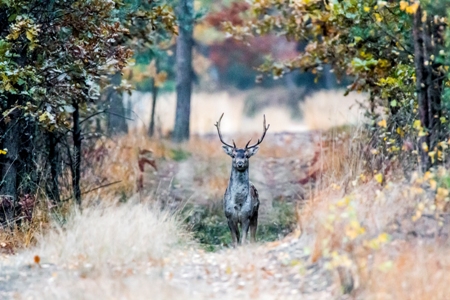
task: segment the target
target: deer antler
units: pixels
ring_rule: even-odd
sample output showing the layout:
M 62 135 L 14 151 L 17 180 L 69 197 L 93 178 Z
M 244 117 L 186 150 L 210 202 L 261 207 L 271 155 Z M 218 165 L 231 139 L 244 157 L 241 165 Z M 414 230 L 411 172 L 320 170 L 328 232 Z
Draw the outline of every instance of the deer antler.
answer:
M 258 140 L 256 144 L 249 146 L 251 139 L 248 142 L 245 147 L 245 149 L 248 149 L 253 148 L 259 145 L 263 140 L 266 134 L 266 133 L 270 126 L 270 124 L 269 123 L 266 127 L 266 119 L 264 114 L 264 118 L 263 127 L 264 131 L 261 138 L 259 139 Z
M 223 112 L 219 120 L 215 124 L 215 125 L 217 128 L 218 134 L 221 142 L 225 145 L 229 147 L 237 148 L 236 147 L 234 140 L 233 141 L 233 146 L 232 146 L 229 144 L 225 142 L 224 141 L 221 134 L 220 129 L 220 123 L 222 118 L 224 114 Z

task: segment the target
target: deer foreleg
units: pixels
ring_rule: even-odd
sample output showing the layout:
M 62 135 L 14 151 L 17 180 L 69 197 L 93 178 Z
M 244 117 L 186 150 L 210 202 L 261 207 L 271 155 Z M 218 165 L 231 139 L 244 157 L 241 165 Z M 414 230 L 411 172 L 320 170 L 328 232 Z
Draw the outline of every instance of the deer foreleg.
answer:
M 258 216 L 258 212 L 257 212 L 251 217 L 250 222 L 250 240 L 252 243 L 256 242 L 257 223 Z
M 233 247 L 236 247 L 240 241 L 239 240 L 239 230 L 237 222 L 236 222 L 230 218 L 229 220 L 228 218 L 228 224 L 231 234 L 232 239 Z
M 243 244 L 247 241 L 247 237 L 250 225 L 250 219 L 247 219 L 242 222 L 242 234 L 241 243 Z

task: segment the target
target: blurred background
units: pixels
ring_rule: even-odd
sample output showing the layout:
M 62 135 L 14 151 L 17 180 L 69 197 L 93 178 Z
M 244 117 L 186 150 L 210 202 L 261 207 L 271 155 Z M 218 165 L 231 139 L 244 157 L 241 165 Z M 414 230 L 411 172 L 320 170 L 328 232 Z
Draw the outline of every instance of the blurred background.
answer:
M 283 37 L 267 35 L 253 39 L 249 44 L 227 37 L 221 27 L 224 22 L 240 22 L 240 14 L 249 7 L 245 2 L 203 0 L 194 2 L 196 21 L 193 29 L 192 76 L 193 88 L 191 98 L 190 131 L 191 135 L 201 135 L 214 133 L 216 129 L 213 125 L 224 112 L 223 133 L 254 132 L 261 130 L 262 116 L 265 114 L 271 126 L 271 132 L 298 132 L 317 129 L 326 129 L 344 124 L 357 122 L 362 116 L 358 103 L 364 101 L 365 95 L 353 93 L 347 97 L 343 96 L 346 83 L 345 79 L 339 83 L 329 68 L 319 78 L 314 74 L 295 71 L 281 78 L 265 77 L 261 79 L 257 68 L 269 58 L 281 61 L 295 57 L 303 47 L 302 43 L 289 42 Z M 149 129 L 153 114 L 154 129 L 152 130 L 156 137 L 169 137 L 175 125 L 176 103 L 176 41 L 174 37 L 166 38 L 162 37 L 156 44 L 135 54 L 135 65 L 125 71 L 124 79 L 137 88 L 129 95 L 124 93 L 123 104 L 128 114 L 128 129 Z

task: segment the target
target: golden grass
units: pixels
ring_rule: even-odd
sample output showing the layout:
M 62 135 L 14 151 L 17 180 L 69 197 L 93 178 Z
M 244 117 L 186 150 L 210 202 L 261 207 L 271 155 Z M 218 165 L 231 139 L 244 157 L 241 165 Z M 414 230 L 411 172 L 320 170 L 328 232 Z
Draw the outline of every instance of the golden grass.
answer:
M 438 235 L 441 228 L 433 217 L 433 211 L 430 218 L 423 217 L 416 221 L 411 220 L 420 203 L 436 203 L 434 198 L 435 192 L 418 189 L 416 182 L 422 182 L 420 175 L 417 181 L 405 179 L 401 170 L 392 170 L 386 175 L 381 185 L 364 163 L 361 142 L 353 138 L 359 134 L 354 133 L 342 139 L 333 139 L 325 144 L 322 157 L 318 161 L 320 176 L 308 200 L 297 212 L 302 234 L 300 239 L 311 252 L 311 262 L 326 261 L 330 269 L 337 273 L 344 268 L 353 278 L 355 285 L 351 295 L 357 299 L 447 299 L 450 289 L 448 285 L 450 261 L 447 257 L 450 250 L 447 235 Z M 444 228 L 449 225 L 444 222 Z
M 135 262 L 156 262 L 163 258 L 167 252 L 188 240 L 184 235 L 181 222 L 172 214 L 154 209 L 145 204 L 129 202 L 121 205 L 105 204 L 87 208 L 81 213 L 75 210 L 69 215 L 63 227 L 54 223 L 53 228 L 38 238 L 37 245 L 23 256 L 30 261 L 33 255 L 40 255 L 42 263 L 50 263 L 68 267 L 88 264 L 95 268 L 108 265 L 119 266 L 129 265 Z
M 213 125 L 223 112 L 225 114 L 222 124 L 223 133 L 255 133 L 261 130 L 262 115 L 266 115 L 267 120 L 271 125 L 271 132 L 279 132 L 288 131 L 292 132 L 310 130 L 326 130 L 338 126 L 349 124 L 355 124 L 361 121 L 363 117 L 363 111 L 359 106 L 358 102 L 362 102 L 367 96 L 362 94 L 351 94 L 344 97 L 344 90 L 335 90 L 315 92 L 299 104 L 303 117 L 302 121 L 292 119 L 289 109 L 276 103 L 277 99 L 270 99 L 273 104 L 265 108 L 254 116 L 250 117 L 244 115 L 244 106 L 245 98 L 249 95 L 255 95 L 259 98 L 265 98 L 266 93 L 272 95 L 277 92 L 256 89 L 246 92 L 237 93 L 225 92 L 210 93 L 202 92 L 196 92 L 192 95 L 191 120 L 190 128 L 192 134 L 207 134 L 216 133 Z M 173 129 L 175 118 L 176 97 L 174 93 L 162 94 L 157 102 L 156 115 L 156 125 L 164 136 Z M 135 121 L 131 123 L 132 127 L 140 129 L 148 127 L 151 110 L 151 94 L 135 92 L 130 99 L 132 100 Z M 279 94 L 286 94 L 286 90 L 280 89 Z
M 358 101 L 361 102 L 368 96 L 361 94 L 349 94 L 348 96 L 344 96 L 344 90 L 332 90 L 330 91 L 325 91 L 317 92 L 306 98 L 304 102 L 300 103 L 300 108 L 303 114 L 303 121 L 307 128 L 313 130 L 327 130 L 334 127 L 350 124 L 357 124 L 361 122 L 363 117 L 363 111 L 359 106 Z
M 236 93 L 226 92 L 207 93 L 205 92 L 194 92 L 192 96 L 191 105 L 190 126 L 191 134 L 195 135 L 212 134 L 217 132 L 214 124 L 219 118 L 222 113 L 224 113 L 224 117 L 222 121 L 222 130 L 224 134 L 241 133 L 259 133 L 262 128 L 262 115 L 266 114 L 267 122 L 271 124 L 271 132 L 292 131 L 305 131 L 306 129 L 301 120 L 293 120 L 288 109 L 275 104 L 271 105 L 259 112 L 253 117 L 249 117 L 244 114 L 244 104 L 246 96 L 254 91 Z M 169 93 L 159 96 L 155 113 L 157 133 L 159 130 L 163 136 L 167 136 L 173 129 L 175 119 L 176 97 L 175 93 Z M 134 117 L 135 121 L 131 122 L 131 127 L 139 129 L 148 127 L 151 110 L 151 94 L 135 92 L 131 97 L 133 105 Z
M 372 268 L 371 273 L 367 274 L 366 283 L 366 290 L 361 294 L 367 299 L 447 299 L 450 292 L 450 288 L 448 283 L 450 279 L 450 274 L 448 271 L 450 267 L 450 260 L 448 256 L 449 249 L 447 245 L 442 245 L 438 242 L 434 240 L 432 241 L 415 241 L 411 242 L 403 241 L 396 241 L 384 249 L 374 255 L 373 259 L 374 263 L 380 266 L 389 262 L 390 267 L 388 270 L 378 267 Z

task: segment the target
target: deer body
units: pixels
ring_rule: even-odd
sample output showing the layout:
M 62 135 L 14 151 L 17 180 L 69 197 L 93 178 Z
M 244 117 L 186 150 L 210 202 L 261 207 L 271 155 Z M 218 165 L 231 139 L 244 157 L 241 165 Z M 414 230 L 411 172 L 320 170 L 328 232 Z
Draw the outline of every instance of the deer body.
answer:
M 250 238 L 253 243 L 256 239 L 256 234 L 258 214 L 259 202 L 258 194 L 256 188 L 249 180 L 249 173 L 248 169 L 242 172 L 234 168 L 232 168 L 230 180 L 224 196 L 223 202 L 225 215 L 227 218 L 234 245 L 240 242 L 238 241 L 246 242 L 248 232 L 250 228 Z M 238 224 L 241 224 L 242 234 L 240 238 Z
M 220 139 L 224 145 L 222 146 L 226 154 L 232 157 L 232 166 L 230 178 L 223 200 L 224 211 L 227 219 L 232 238 L 233 244 L 235 247 L 239 242 L 246 243 L 248 232 L 250 229 L 250 238 L 253 243 L 256 239 L 256 235 L 259 203 L 259 198 L 257 190 L 253 184 L 249 180 L 249 158 L 257 153 L 259 148 L 258 146 L 262 141 L 269 126 L 266 127 L 264 117 L 264 133 L 261 139 L 255 145 L 249 146 L 250 140 L 247 144 L 244 149 L 238 149 L 233 140 L 233 147 L 223 141 L 220 131 L 220 122 L 223 116 L 223 114 L 216 125 Z M 239 224 L 243 233 L 239 234 Z

